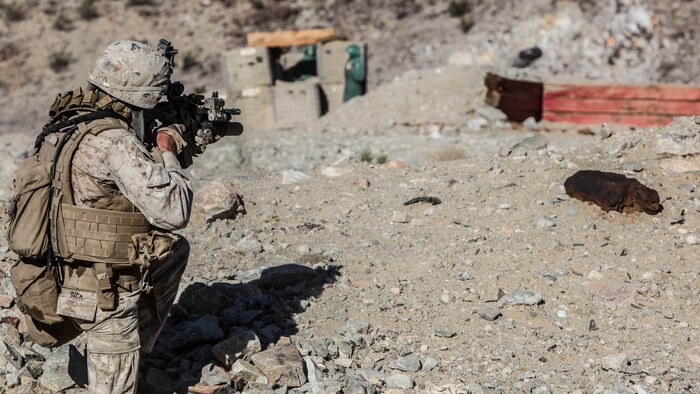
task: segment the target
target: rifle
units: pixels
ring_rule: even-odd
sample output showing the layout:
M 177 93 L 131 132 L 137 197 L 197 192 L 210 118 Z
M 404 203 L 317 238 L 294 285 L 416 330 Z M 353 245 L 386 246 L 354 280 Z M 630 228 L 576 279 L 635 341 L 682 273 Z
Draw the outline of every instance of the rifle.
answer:
M 157 104 L 155 108 L 134 112 L 134 124 L 141 126 L 142 140 L 152 147 L 155 143 L 155 135 L 159 127 L 175 124 L 184 124 L 186 132 L 182 135 L 187 145 L 177 157 L 183 169 L 189 167 L 192 163 L 193 158 L 202 153 L 208 143 L 216 142 L 225 136 L 237 136 L 242 134 L 244 129 L 242 124 L 231 120 L 232 116 L 240 115 L 241 111 L 235 108 L 225 108 L 225 102 L 215 90 L 209 98 L 198 94 L 184 94 L 184 86 L 180 81 L 170 82 L 166 92 L 167 101 L 163 101 Z M 174 67 L 174 57 L 178 51 L 172 47 L 171 43 L 163 38 L 158 43 L 158 48 L 170 61 L 171 67 Z

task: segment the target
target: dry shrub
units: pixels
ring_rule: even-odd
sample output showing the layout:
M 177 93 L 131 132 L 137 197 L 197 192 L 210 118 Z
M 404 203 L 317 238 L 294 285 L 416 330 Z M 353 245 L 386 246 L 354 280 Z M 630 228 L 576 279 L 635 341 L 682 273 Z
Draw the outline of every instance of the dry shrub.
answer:
M 72 55 L 69 51 L 63 50 L 58 50 L 60 51 L 52 52 L 49 56 L 49 66 L 53 71 L 58 73 L 64 71 L 73 61 Z
M 460 160 L 466 158 L 465 152 L 461 149 L 454 147 L 447 147 L 434 152 L 431 156 L 432 161 L 449 161 Z

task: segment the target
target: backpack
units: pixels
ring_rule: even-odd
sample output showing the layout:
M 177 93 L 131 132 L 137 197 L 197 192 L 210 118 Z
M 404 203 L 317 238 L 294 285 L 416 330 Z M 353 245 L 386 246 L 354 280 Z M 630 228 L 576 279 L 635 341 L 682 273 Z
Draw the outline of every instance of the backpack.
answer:
M 54 200 L 54 193 L 60 193 L 62 181 L 57 177 L 57 167 L 65 168 L 66 161 L 71 159 L 83 137 L 90 132 L 95 134 L 115 126 L 117 120 L 99 125 L 96 130 L 85 126 L 87 122 L 114 116 L 113 111 L 98 111 L 75 117 L 69 120 L 46 127 L 37 139 L 32 153 L 20 163 L 15 174 L 15 194 L 10 209 L 7 237 L 10 248 L 22 258 L 11 269 L 11 280 L 21 307 L 24 312 L 40 324 L 53 325 L 64 321 L 63 317 L 57 314 L 56 309 L 60 287 L 57 281 L 56 266 L 53 262 L 55 231 L 51 218 L 57 218 L 58 206 Z M 63 148 L 68 145 L 67 153 L 68 158 L 62 156 Z M 59 167 L 59 158 L 64 165 Z

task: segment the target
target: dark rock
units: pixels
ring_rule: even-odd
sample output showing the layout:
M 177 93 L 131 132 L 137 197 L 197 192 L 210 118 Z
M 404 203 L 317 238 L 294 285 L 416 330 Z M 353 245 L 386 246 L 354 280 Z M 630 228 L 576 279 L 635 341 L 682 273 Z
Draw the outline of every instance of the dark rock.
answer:
M 231 368 L 237 359 L 249 359 L 253 354 L 261 351 L 262 349 L 260 341 L 256 334 L 252 331 L 244 331 L 244 332 L 237 334 L 226 340 L 219 343 L 213 347 L 212 352 L 213 356 L 217 359 L 227 368 Z
M 584 170 L 576 173 L 567 179 L 564 184 L 567 195 L 582 201 L 591 202 L 598 206 L 606 212 L 613 210 L 620 212 L 644 212 L 654 215 L 662 211 L 663 207 L 660 203 L 658 192 L 643 185 L 635 179 L 619 174 L 598 171 Z
M 268 268 L 262 271 L 259 278 L 255 282 L 256 285 L 261 288 L 268 288 L 283 289 L 287 287 L 296 285 L 302 282 L 310 281 L 320 274 L 310 267 L 308 267 L 292 263 Z
M 180 296 L 177 303 L 186 310 L 191 315 L 199 315 L 203 314 L 218 315 L 224 310 L 232 304 L 233 300 L 229 295 L 215 288 L 202 283 L 193 283 L 186 288 Z
M 210 315 L 206 315 L 195 321 L 185 321 L 176 326 L 172 337 L 167 339 L 171 349 L 181 349 L 188 348 L 206 342 L 210 342 L 220 340 L 225 336 L 223 330 L 219 327 L 217 317 Z

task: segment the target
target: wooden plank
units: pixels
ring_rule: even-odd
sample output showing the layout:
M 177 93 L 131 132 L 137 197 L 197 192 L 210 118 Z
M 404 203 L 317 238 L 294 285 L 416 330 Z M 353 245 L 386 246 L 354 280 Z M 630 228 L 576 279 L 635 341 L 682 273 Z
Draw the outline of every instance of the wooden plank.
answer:
M 559 112 L 549 111 L 543 111 L 542 119 L 547 121 L 556 122 L 579 124 L 587 125 L 604 123 L 629 125 L 643 127 L 668 125 L 674 120 L 672 116 L 629 114 L 606 114 Z
M 498 108 L 502 110 L 507 109 L 513 109 L 530 110 L 534 112 L 539 112 L 542 108 L 542 102 L 540 97 L 519 95 L 507 94 L 502 94 L 499 101 Z
M 252 32 L 247 34 L 247 38 L 248 46 L 255 47 L 282 47 L 306 45 L 337 39 L 334 29 L 309 29 L 311 30 L 289 31 L 263 32 Z
M 696 87 L 665 85 L 648 86 L 620 85 L 591 85 L 551 84 L 544 84 L 544 99 L 561 98 L 596 98 L 619 99 L 660 100 L 700 101 L 700 88 Z
M 669 101 L 647 100 L 632 99 L 624 100 L 609 100 L 605 98 L 597 99 L 586 99 L 566 98 L 558 97 L 554 98 L 545 96 L 542 107 L 544 111 L 559 111 L 581 113 L 606 113 L 660 115 L 680 116 L 684 115 L 688 116 L 700 113 L 700 101 Z

